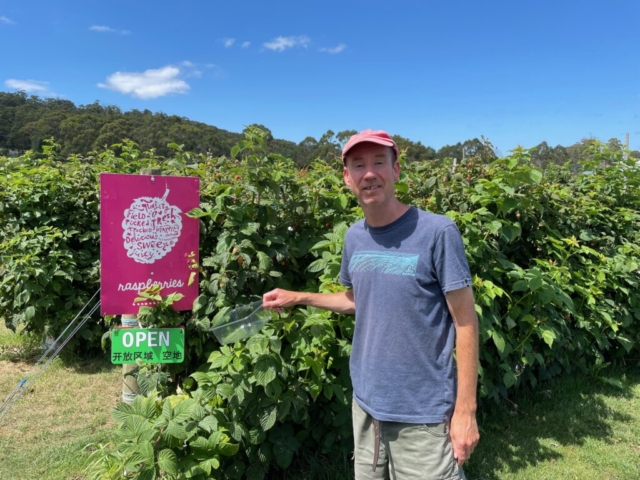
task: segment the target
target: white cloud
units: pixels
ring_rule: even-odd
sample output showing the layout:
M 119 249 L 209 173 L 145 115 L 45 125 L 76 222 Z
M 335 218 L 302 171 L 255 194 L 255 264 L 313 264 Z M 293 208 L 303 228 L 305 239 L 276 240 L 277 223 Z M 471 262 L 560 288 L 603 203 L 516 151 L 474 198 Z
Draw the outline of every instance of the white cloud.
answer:
M 92 31 L 93 31 L 101 33 L 113 33 L 121 35 L 127 35 L 131 33 L 130 31 L 126 30 L 120 30 L 114 29 L 108 26 L 100 25 L 94 25 L 88 28 Z
M 180 78 L 181 70 L 175 66 L 168 66 L 158 69 L 149 69 L 143 72 L 117 72 L 107 77 L 106 83 L 98 83 L 99 88 L 106 88 L 112 90 L 138 98 L 145 99 L 157 98 L 171 94 L 185 93 L 191 88 L 188 84 Z
M 184 69 L 181 69 L 181 73 L 183 74 L 184 78 L 202 78 L 204 74 L 203 69 L 217 68 L 216 64 L 209 63 L 203 64 L 199 64 L 189 61 L 185 60 L 180 63 L 180 66 L 185 67 Z
M 337 54 L 345 50 L 346 49 L 346 45 L 341 43 L 335 47 L 325 48 L 320 48 L 319 50 L 320 52 L 324 52 L 332 54 Z
M 225 47 L 227 48 L 232 47 L 236 40 L 235 38 L 223 38 L 222 41 Z
M 3 15 L 1 16 L 0 17 L 0 23 L 5 24 L 14 24 L 16 23 L 7 17 Z
M 22 90 L 28 93 L 43 93 L 48 91 L 49 82 L 40 81 L 32 80 L 27 80 L 9 79 L 5 81 L 5 85 L 10 88 L 13 88 L 17 90 Z
M 284 37 L 280 36 L 269 42 L 264 43 L 263 46 L 267 49 L 274 51 L 282 52 L 287 49 L 296 47 L 301 46 L 306 48 L 310 40 L 307 36 L 296 36 Z
M 49 89 L 49 82 L 43 81 L 31 80 L 7 79 L 4 84 L 9 88 L 24 91 L 27 93 L 33 94 L 45 97 L 62 97 L 58 94 L 53 92 Z
M 241 44 L 241 48 L 248 48 L 251 44 L 251 42 L 247 41 L 246 41 Z

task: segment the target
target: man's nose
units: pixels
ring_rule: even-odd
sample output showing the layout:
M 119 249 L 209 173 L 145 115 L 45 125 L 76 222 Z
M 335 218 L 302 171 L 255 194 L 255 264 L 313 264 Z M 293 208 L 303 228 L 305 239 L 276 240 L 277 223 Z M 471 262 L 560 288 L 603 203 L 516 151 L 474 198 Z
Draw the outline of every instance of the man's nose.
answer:
M 372 167 L 367 167 L 365 170 L 364 178 L 366 179 L 375 177 L 375 175 L 374 171 Z

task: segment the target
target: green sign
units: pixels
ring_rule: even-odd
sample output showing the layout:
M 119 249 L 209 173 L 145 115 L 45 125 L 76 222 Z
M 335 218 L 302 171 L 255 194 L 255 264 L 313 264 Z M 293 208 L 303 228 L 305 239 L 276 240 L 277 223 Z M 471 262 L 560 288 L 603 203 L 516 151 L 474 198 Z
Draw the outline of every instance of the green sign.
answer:
M 113 364 L 135 364 L 138 359 L 148 363 L 182 363 L 184 359 L 184 330 L 180 328 L 156 328 L 147 329 L 123 328 L 113 330 L 111 337 L 111 360 Z

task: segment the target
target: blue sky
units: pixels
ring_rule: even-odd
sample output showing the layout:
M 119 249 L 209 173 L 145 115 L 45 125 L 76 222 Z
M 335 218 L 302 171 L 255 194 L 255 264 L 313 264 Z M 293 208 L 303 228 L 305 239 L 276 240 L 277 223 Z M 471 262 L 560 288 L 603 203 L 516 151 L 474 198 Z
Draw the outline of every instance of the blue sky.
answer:
M 503 153 L 519 145 L 531 147 L 544 140 L 553 145 L 570 145 L 585 137 L 621 139 L 629 132 L 631 149 L 640 149 L 640 0 L 581 1 L 543 0 L 429 1 L 425 0 L 365 1 L 274 1 L 117 1 L 23 0 L 0 2 L 0 90 L 13 91 L 17 88 L 42 96 L 60 96 L 79 104 L 99 102 L 128 109 L 145 109 L 179 115 L 238 133 L 247 124 L 260 123 L 270 128 L 275 136 L 297 142 L 310 135 L 319 138 L 324 132 L 366 128 L 383 129 L 435 148 L 484 135 Z

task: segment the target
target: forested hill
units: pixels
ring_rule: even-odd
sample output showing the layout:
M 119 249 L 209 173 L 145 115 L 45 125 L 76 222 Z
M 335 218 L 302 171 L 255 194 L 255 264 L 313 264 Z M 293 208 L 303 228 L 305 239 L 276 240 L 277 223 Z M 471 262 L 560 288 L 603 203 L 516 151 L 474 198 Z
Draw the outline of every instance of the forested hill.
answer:
M 185 150 L 217 156 L 229 153 L 232 146 L 242 138 L 242 133 L 236 133 L 174 115 L 135 110 L 124 112 L 115 106 L 104 106 L 99 103 L 77 106 L 69 100 L 50 98 L 43 99 L 20 92 L 12 93 L 0 92 L 0 155 L 9 150 L 23 151 L 28 150 L 40 151 L 44 139 L 52 137 L 62 145 L 62 154 L 85 154 L 91 151 L 97 151 L 127 139 L 135 141 L 143 151 L 154 148 L 159 155 L 169 156 L 171 152 L 167 145 L 172 142 L 184 145 Z M 316 158 L 328 158 L 339 155 L 342 145 L 356 130 L 348 130 L 336 133 L 329 130 L 319 140 L 309 136 L 299 143 L 268 137 L 268 149 L 294 159 L 300 165 L 306 165 Z M 487 160 L 495 157 L 493 146 L 484 139 L 472 139 L 452 145 L 446 145 L 438 150 L 395 134 L 394 138 L 401 149 L 407 148 L 407 161 L 423 161 L 451 157 L 459 159 L 468 156 L 478 155 Z M 591 142 L 587 139 L 568 147 L 550 147 L 544 142 L 539 145 L 534 156 L 534 162 L 541 166 L 550 163 L 562 163 L 580 158 L 586 146 Z M 621 148 L 620 142 L 612 138 L 610 145 Z

